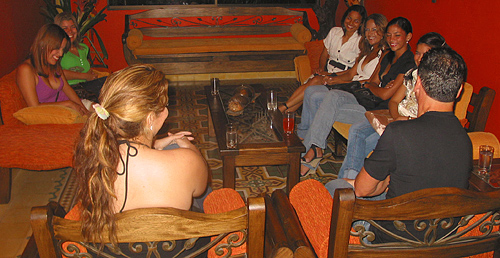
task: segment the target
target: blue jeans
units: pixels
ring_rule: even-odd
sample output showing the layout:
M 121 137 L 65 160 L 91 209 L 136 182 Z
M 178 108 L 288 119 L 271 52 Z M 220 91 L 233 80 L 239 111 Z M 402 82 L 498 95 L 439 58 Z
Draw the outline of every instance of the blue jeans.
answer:
M 304 95 L 302 108 L 301 119 L 301 123 L 297 125 L 297 135 L 302 138 L 304 138 L 314 118 L 319 107 L 329 90 L 325 86 L 321 85 L 314 85 L 306 88 Z
M 364 119 L 359 122 L 352 125 L 349 130 L 349 137 L 347 145 L 347 152 L 339 172 L 338 178 L 344 178 L 355 179 L 357 175 L 363 166 L 365 159 L 371 151 L 373 151 L 377 144 L 380 137 L 375 131 L 367 119 Z
M 326 92 L 326 95 L 317 110 L 313 120 L 310 123 L 304 138 L 304 142 L 303 143 L 307 151 L 311 146 L 313 144 L 323 149 L 326 149 L 326 140 L 333 126 L 334 122 L 338 121 L 343 123 L 352 124 L 364 119 L 366 110 L 363 106 L 359 105 L 355 97 L 350 93 L 339 90 L 331 90 Z M 299 129 L 303 130 L 306 129 L 305 125 Z M 303 107 L 305 110 L 306 106 Z
M 329 182 L 325 185 L 326 188 L 329 192 L 333 199 L 335 190 L 338 189 L 350 188 L 354 189 L 354 187 L 346 181 L 343 179 L 336 179 Z M 369 197 L 355 197 L 359 199 L 360 199 L 376 201 L 379 200 L 385 200 L 386 198 L 386 192 L 383 192 L 383 193 L 377 196 Z M 353 222 L 353 227 L 357 225 L 363 225 L 366 231 L 368 231 L 370 227 L 370 223 L 366 221 L 360 220 Z M 370 243 L 368 242 L 365 237 L 363 240 L 366 243 Z

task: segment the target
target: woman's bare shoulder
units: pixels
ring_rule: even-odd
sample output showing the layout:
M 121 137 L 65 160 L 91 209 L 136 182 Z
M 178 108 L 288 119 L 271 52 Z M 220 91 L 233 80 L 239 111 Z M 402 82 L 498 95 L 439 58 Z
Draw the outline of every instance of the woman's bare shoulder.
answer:
M 190 149 L 184 148 L 175 148 L 177 149 L 167 150 L 155 151 L 159 159 L 156 161 L 161 162 L 163 166 L 177 167 L 175 168 L 186 170 L 199 170 L 199 166 L 201 166 L 205 164 L 203 157 L 198 153 Z

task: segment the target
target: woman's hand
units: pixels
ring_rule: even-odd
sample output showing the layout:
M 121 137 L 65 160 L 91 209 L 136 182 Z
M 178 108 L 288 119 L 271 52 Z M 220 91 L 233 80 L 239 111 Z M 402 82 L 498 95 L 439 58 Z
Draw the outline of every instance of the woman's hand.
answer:
M 70 100 L 65 101 L 61 102 L 57 102 L 55 103 L 60 103 L 65 106 L 71 108 L 75 110 L 81 115 L 85 115 L 89 113 L 89 111 L 82 105 L 80 105 L 80 104 Z
M 167 146 L 174 143 L 178 144 L 180 148 L 186 148 L 193 144 L 190 143 L 190 141 L 195 139 L 192 137 L 192 133 L 188 131 L 182 131 L 174 134 L 170 133 L 169 132 L 167 137 L 161 139 L 157 139 L 154 144 L 154 148 L 158 150 L 162 150 L 163 149 Z
M 86 77 L 85 75 L 86 78 L 85 79 L 86 81 L 90 81 L 94 80 L 98 78 L 98 74 L 94 73 L 94 72 L 91 68 L 86 74 L 85 72 Z
M 324 69 L 318 68 L 314 70 L 313 73 L 313 74 L 318 75 L 323 75 L 328 74 L 327 71 L 322 70 Z
M 392 88 L 394 85 L 394 80 L 393 80 L 389 82 L 388 82 L 386 86 L 384 87 L 387 89 Z
M 337 83 L 336 77 L 334 76 L 324 76 L 323 79 L 323 85 L 332 85 Z

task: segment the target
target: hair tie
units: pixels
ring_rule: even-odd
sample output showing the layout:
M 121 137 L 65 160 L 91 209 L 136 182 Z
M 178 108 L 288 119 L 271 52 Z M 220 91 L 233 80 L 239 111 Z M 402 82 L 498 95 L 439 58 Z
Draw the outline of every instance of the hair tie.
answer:
M 94 109 L 96 113 L 101 119 L 106 120 L 109 116 L 109 112 L 103 107 L 100 104 L 96 103 L 97 104 L 93 104 L 92 106 Z

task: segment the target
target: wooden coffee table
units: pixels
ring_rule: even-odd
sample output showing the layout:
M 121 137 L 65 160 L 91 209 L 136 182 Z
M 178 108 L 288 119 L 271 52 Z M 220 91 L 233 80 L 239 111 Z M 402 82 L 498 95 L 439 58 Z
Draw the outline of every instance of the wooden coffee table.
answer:
M 231 86 L 221 86 L 219 95 L 213 96 L 210 91 L 210 86 L 205 87 L 205 92 L 209 108 L 208 116 L 209 124 L 209 135 L 216 137 L 218 144 L 219 153 L 222 159 L 223 165 L 223 187 L 228 188 L 235 188 L 235 179 L 236 167 L 241 166 L 255 166 L 288 165 L 287 185 L 286 187 L 288 192 L 299 182 L 300 164 L 300 153 L 305 151 L 303 144 L 295 133 L 288 135 L 283 133 L 282 122 L 282 113 L 278 110 L 268 112 L 266 106 L 266 90 L 261 84 L 246 84 L 246 86 L 250 86 L 255 90 L 257 98 L 245 108 L 242 116 L 231 116 L 226 113 L 228 102 L 234 91 L 239 85 Z M 236 149 L 230 149 L 226 147 L 226 126 L 229 122 L 238 123 L 239 139 L 239 143 Z
M 477 168 L 477 160 L 474 161 L 474 170 L 471 174 L 469 181 L 469 188 L 473 190 L 484 192 L 488 192 L 493 191 L 500 190 L 500 158 L 494 159 L 489 178 L 487 179 L 480 177 L 476 174 Z

